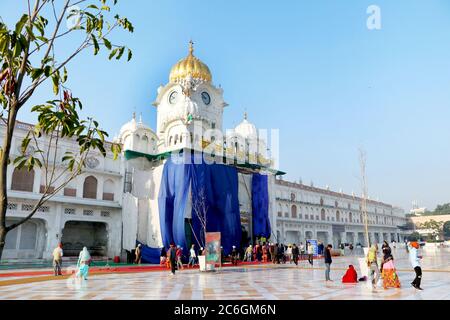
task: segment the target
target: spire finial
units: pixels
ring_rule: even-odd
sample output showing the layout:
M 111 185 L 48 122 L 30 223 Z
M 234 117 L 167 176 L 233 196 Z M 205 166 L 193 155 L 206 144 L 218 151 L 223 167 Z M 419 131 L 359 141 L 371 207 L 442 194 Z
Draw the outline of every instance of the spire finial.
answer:
M 247 113 L 245 110 L 244 115 L 244 120 L 247 120 Z
M 193 48 L 194 42 L 193 43 L 192 38 L 189 42 L 189 55 L 193 56 L 191 55 L 193 55 L 194 47 Z
M 136 118 L 136 114 L 137 113 L 133 112 L 133 117 L 134 121 Z
M 140 114 L 139 122 L 142 123 L 142 111 Z

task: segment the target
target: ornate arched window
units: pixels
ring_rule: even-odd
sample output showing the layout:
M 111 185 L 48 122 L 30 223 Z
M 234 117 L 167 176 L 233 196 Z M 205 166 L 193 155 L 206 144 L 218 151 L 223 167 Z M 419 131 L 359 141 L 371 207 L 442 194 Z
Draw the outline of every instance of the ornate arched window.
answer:
M 296 205 L 292 205 L 291 210 L 291 217 L 293 218 L 297 218 L 297 207 Z
M 353 219 L 352 212 L 349 212 L 349 222 L 352 223 L 353 221 Z
M 97 199 L 97 179 L 93 176 L 87 176 L 85 180 L 83 186 L 83 198 Z
M 321 212 L 321 220 L 326 220 L 326 214 L 324 209 L 322 209 Z
M 323 198 L 320 198 L 320 205 L 323 206 L 324 205 L 324 201 Z
M 114 182 L 111 180 L 109 179 L 105 181 L 103 187 L 103 200 L 115 201 L 114 200 Z
M 22 191 L 26 191 L 33 192 L 34 176 L 34 170 L 29 171 L 25 168 L 17 169 L 16 167 L 13 172 L 11 189 L 13 190 Z
M 336 221 L 339 222 L 341 221 L 340 213 L 338 209 L 336 212 Z

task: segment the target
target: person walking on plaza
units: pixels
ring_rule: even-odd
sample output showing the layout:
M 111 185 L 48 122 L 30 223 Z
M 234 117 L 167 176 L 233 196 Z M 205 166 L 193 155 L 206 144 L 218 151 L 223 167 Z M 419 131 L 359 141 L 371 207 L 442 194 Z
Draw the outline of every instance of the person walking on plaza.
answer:
M 349 246 L 350 254 L 351 255 L 353 255 L 353 250 L 354 248 L 352 243 L 351 242 Z
M 422 257 L 418 255 L 418 250 L 420 246 L 418 242 L 411 242 L 409 245 L 409 259 L 412 266 L 415 272 L 416 276 L 411 285 L 415 288 L 419 290 L 424 290 L 421 288 L 422 270 L 420 264 L 420 259 L 422 259 Z
M 183 269 L 183 265 L 182 260 L 183 252 L 182 250 L 183 248 L 179 246 L 177 246 L 176 255 L 176 263 L 178 270 Z
M 58 243 L 60 244 L 54 249 L 53 254 L 53 262 L 54 274 L 55 276 L 62 275 L 61 269 L 62 263 L 63 250 L 62 249 L 62 243 Z
M 268 258 L 269 254 L 268 247 L 266 244 L 263 244 L 262 249 L 262 259 L 264 263 L 267 263 L 268 262 Z
M 252 261 L 252 245 L 249 245 L 247 249 L 246 248 L 245 257 L 245 261 L 250 262 Z
M 299 249 L 296 245 L 295 242 L 292 246 L 292 254 L 293 262 L 296 264 L 294 265 L 298 265 L 299 253 Z
M 135 264 L 141 264 L 141 258 L 142 260 L 141 255 L 142 255 L 141 250 L 141 244 L 138 244 L 138 245 L 135 250 Z
M 164 245 L 161 249 L 160 256 L 160 265 L 163 266 L 166 264 L 167 257 L 167 253 L 165 248 Z
M 370 248 L 368 252 L 367 259 L 367 266 L 368 264 L 370 278 L 372 279 L 372 283 L 373 289 L 376 289 L 377 284 L 380 277 L 380 273 L 377 260 L 378 248 L 377 244 L 373 244 Z
M 270 257 L 269 260 L 273 262 L 274 260 L 274 245 L 275 244 L 271 243 L 269 245 L 269 253 Z
M 302 241 L 300 244 L 300 257 L 302 260 L 305 254 L 305 247 Z
M 394 250 L 396 249 L 396 241 L 394 240 L 392 240 L 391 245 Z
M 79 257 L 77 263 L 78 271 L 76 275 L 79 278 L 83 278 L 81 279 L 87 280 L 89 270 L 89 266 L 91 262 L 91 258 L 90 254 L 87 249 L 87 247 L 84 247 L 82 251 L 80 252 Z
M 267 255 L 267 259 L 266 263 L 267 262 L 271 261 L 272 257 L 271 259 L 272 254 L 271 251 L 270 251 L 272 247 L 270 243 L 266 243 Z
M 288 245 L 288 248 L 286 250 L 286 260 L 289 261 L 290 265 L 293 262 L 292 259 L 293 261 L 292 256 L 292 246 L 290 245 Z
M 330 244 L 329 243 L 325 249 L 324 253 L 325 271 L 325 281 L 332 281 L 330 278 L 330 269 L 332 261 L 332 257 L 331 252 L 332 245 Z
M 236 251 L 236 246 L 232 246 L 231 259 L 232 265 L 237 266 L 238 262 L 239 254 L 237 250 Z
M 340 244 L 341 256 L 344 256 L 345 254 L 345 244 L 343 243 Z
M 309 262 L 312 267 L 313 265 L 313 261 L 314 249 L 313 245 L 309 242 L 307 242 L 308 261 Z
M 387 244 L 387 248 L 386 245 L 383 250 L 382 272 L 383 284 L 384 289 L 386 289 L 390 287 L 399 288 L 400 288 L 400 283 L 399 279 L 394 263 L 394 259 L 389 246 L 386 241 L 385 244 Z
M 261 262 L 262 260 L 262 246 L 259 244 L 258 243 L 255 247 L 256 254 L 256 258 L 258 262 Z
M 276 243 L 273 247 L 273 251 L 272 262 L 273 264 L 277 263 L 278 259 L 278 243 Z
M 171 269 L 171 275 L 175 275 L 176 265 L 177 250 L 174 243 L 171 243 L 168 252 L 167 252 L 169 264 Z
M 281 262 L 285 263 L 284 250 L 284 245 L 282 244 L 281 243 L 278 247 L 278 252 L 277 263 L 280 264 Z
M 324 245 L 322 242 L 319 242 L 318 247 L 318 255 L 323 255 L 324 253 L 324 248 L 325 250 Z
M 197 256 L 195 250 L 195 246 L 193 243 L 190 250 L 190 255 L 188 265 L 188 267 L 189 269 L 191 265 L 193 268 L 196 264 L 197 260 Z

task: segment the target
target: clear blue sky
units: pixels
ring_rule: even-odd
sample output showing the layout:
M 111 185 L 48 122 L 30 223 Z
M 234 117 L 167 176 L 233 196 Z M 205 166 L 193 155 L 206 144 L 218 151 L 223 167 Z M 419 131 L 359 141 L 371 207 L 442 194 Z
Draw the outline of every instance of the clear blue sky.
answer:
M 131 63 L 106 61 L 105 56 L 93 57 L 89 52 L 76 59 L 70 68 L 70 88 L 84 101 L 85 113 L 97 117 L 112 137 L 118 132 L 123 122 L 131 118 L 132 112 L 143 113 L 143 119 L 155 129 L 156 111 L 151 105 L 159 85 L 167 82 L 171 65 L 186 55 L 188 39 L 194 39 L 197 56 L 210 66 L 215 84 L 221 84 L 229 107 L 225 110 L 224 127 L 234 127 L 241 119 L 245 108 L 251 121 L 261 128 L 280 128 L 281 170 L 288 172 L 286 179 L 313 181 L 316 186 L 330 185 L 331 189 L 360 192 L 359 180 L 358 147 L 363 146 L 367 152 L 368 186 L 371 197 L 409 209 L 412 200 L 418 200 L 419 204 L 432 209 L 439 203 L 450 202 L 450 124 L 450 2 L 446 0 L 401 0 L 291 1 L 193 0 L 189 1 L 161 0 L 121 0 L 117 10 L 135 24 L 135 33 L 131 35 L 120 33 L 115 38 L 116 42 L 124 42 L 134 50 L 134 58 Z M 381 7 L 382 30 L 371 31 L 366 28 L 366 9 L 371 3 Z M 7 24 L 18 18 L 21 8 L 17 0 L 1 0 L 0 15 Z M 27 112 L 32 106 L 47 99 L 49 90 L 45 88 L 39 91 L 19 117 L 23 121 L 33 122 L 35 117 Z M 65 42 L 58 52 L 65 53 L 72 43 Z

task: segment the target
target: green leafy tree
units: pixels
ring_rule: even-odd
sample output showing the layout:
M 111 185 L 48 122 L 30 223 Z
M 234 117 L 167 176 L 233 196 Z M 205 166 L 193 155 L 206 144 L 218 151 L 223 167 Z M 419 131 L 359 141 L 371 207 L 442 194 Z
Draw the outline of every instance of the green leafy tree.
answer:
M 450 221 L 446 221 L 448 222 L 444 223 L 443 230 L 445 240 L 446 239 L 450 239 Z
M 437 206 L 434 212 L 436 213 L 443 214 L 449 214 L 450 212 L 450 203 L 448 203 L 441 205 L 437 205 Z
M 422 238 L 421 237 L 419 233 L 415 231 L 415 232 L 412 233 L 407 237 L 408 241 L 418 241 Z
M 105 156 L 109 147 L 116 158 L 120 152 L 120 145 L 106 143 L 107 133 L 101 129 L 99 123 L 91 118 L 82 119 L 79 115 L 82 105 L 81 101 L 74 96 L 66 84 L 70 62 L 83 51 L 90 49 L 95 56 L 103 49 L 107 52 L 110 60 L 114 58 L 119 60 L 123 57 L 132 58 L 132 51 L 125 46 L 113 44 L 110 37 L 114 30 L 122 29 L 126 32 L 133 32 L 133 24 L 127 19 L 111 12 L 116 4 L 118 0 L 35 0 L 24 0 L 28 8 L 12 28 L 6 25 L 0 15 L 0 107 L 3 135 L 3 139 L 0 151 L 0 259 L 2 254 L 7 233 L 30 219 L 41 206 L 71 181 L 83 172 L 88 152 L 98 152 Z M 6 217 L 8 200 L 7 187 L 7 167 L 11 164 L 22 170 L 40 169 L 45 178 L 45 186 L 40 198 L 27 216 L 12 224 L 7 226 Z M 33 107 L 31 111 L 37 113 L 38 123 L 31 128 L 21 144 L 21 155 L 11 159 L 11 143 L 18 113 L 40 86 L 46 82 L 51 82 L 54 91 L 49 93 L 49 101 Z M 62 39 L 69 39 L 78 46 L 66 56 L 54 55 Z M 63 139 L 71 139 L 78 143 L 78 151 L 62 153 L 57 151 Z
M 444 222 L 438 222 L 432 219 L 430 220 L 425 222 L 420 225 L 420 228 L 424 229 L 428 229 L 432 231 L 431 235 L 433 238 L 434 241 L 438 236 L 440 238 L 438 239 L 443 239 L 443 230 Z

